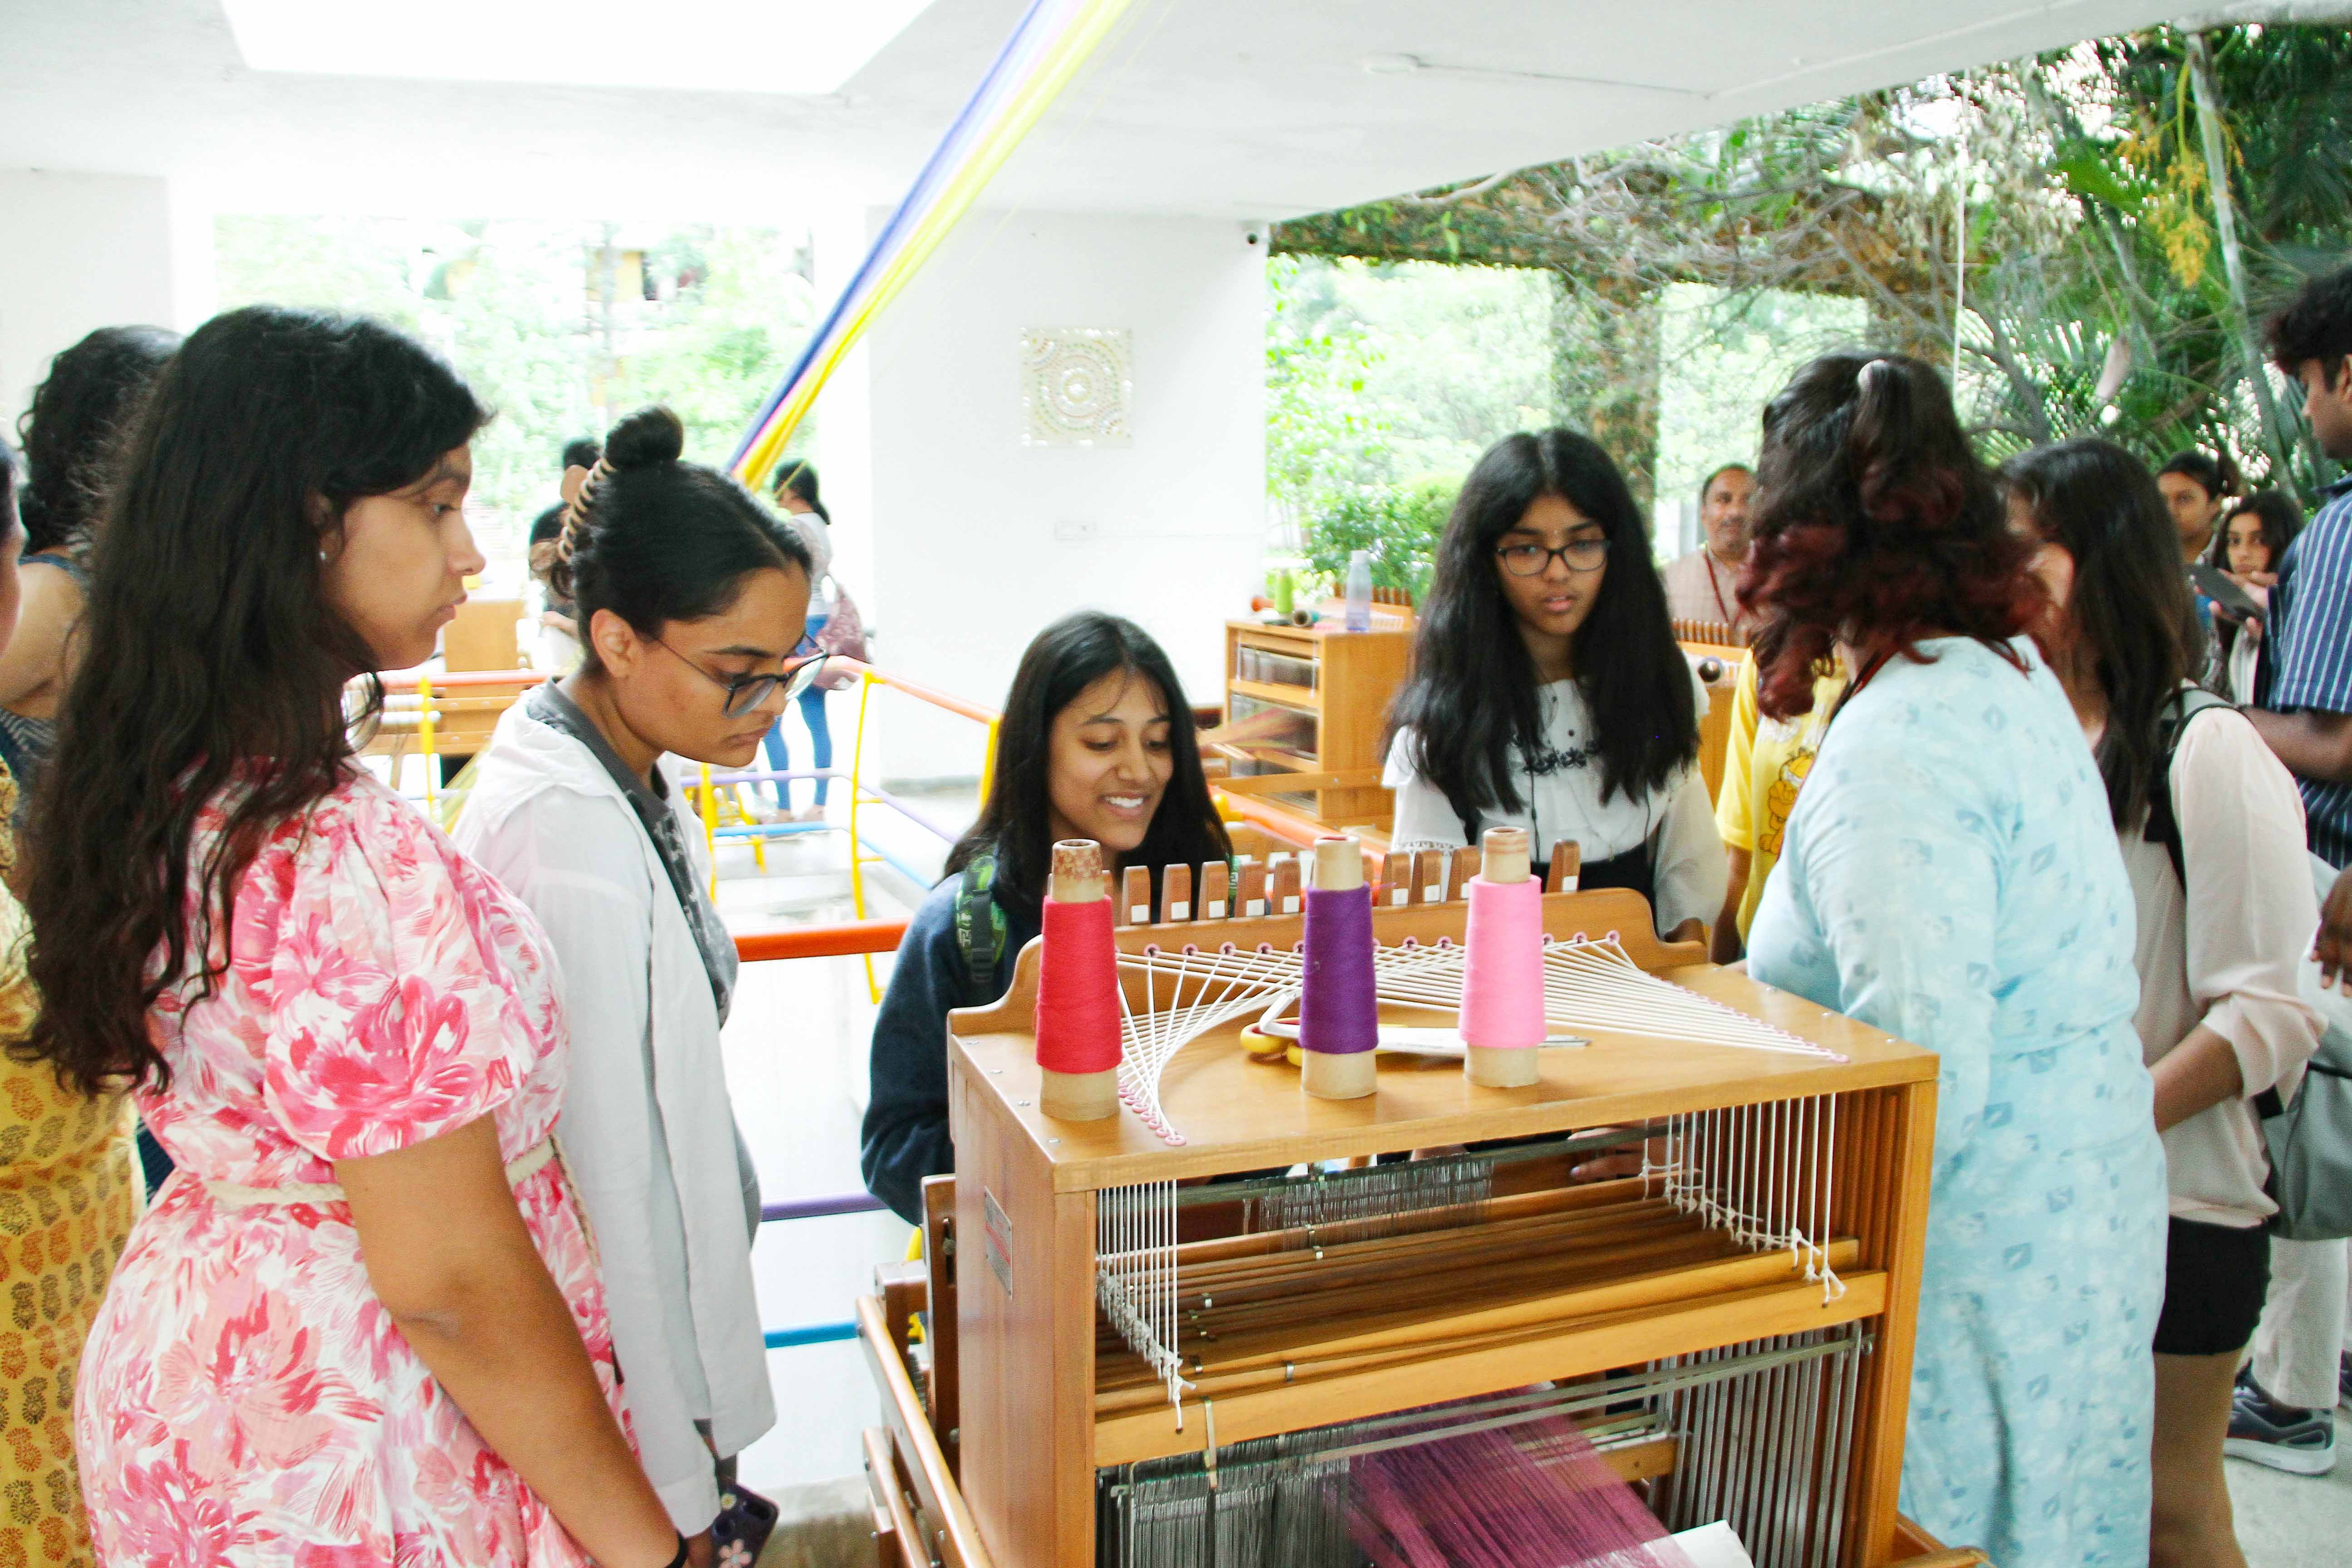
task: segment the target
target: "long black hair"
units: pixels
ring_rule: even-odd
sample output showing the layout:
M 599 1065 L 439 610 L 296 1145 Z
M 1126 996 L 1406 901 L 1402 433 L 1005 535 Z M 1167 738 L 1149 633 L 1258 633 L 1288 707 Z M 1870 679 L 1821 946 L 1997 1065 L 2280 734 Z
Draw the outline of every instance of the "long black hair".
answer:
M 654 405 L 626 416 L 610 430 L 603 448 L 604 464 L 559 522 L 557 558 L 548 575 L 551 594 L 575 605 L 586 668 L 602 668 L 588 626 L 597 610 L 612 610 L 641 636 L 657 636 L 665 624 L 719 614 L 733 603 L 749 574 L 795 566 L 805 579 L 814 568 L 807 547 L 733 479 L 709 468 L 681 461 L 685 437 L 683 421 L 668 408 Z
M 2225 512 L 2206 554 L 2206 563 L 2225 573 L 2231 570 L 2229 552 L 2230 524 L 2239 518 L 2251 515 L 2258 521 L 2268 558 L 2266 571 L 2276 574 L 2287 549 L 2303 527 L 2305 517 L 2294 500 L 2280 489 L 2264 489 L 2235 502 Z M 2217 615 L 2213 622 L 2222 660 L 2230 658 L 2242 628 L 2232 619 Z
M 772 482 L 772 493 L 781 500 L 789 494 L 800 500 L 828 526 L 831 521 L 828 510 L 821 500 L 818 474 L 813 465 L 804 459 L 793 458 L 785 460 L 777 470 Z
M 2269 558 L 2266 571 L 2276 574 L 2286 551 L 2304 525 L 2304 515 L 2293 499 L 2279 489 L 2266 488 L 2239 500 L 2228 509 L 2207 552 L 2206 563 L 2220 570 L 2230 571 L 2228 524 L 2243 516 L 2252 515 L 2261 525 L 2262 538 Z
M 35 932 L 29 969 L 45 1004 L 24 1050 L 84 1092 L 169 1080 L 169 1068 L 149 1036 L 146 1015 L 160 997 L 193 978 L 207 993 L 227 964 L 227 915 L 238 880 L 268 833 L 338 786 L 352 763 L 341 699 L 345 683 L 375 665 L 367 643 L 331 608 L 321 582 L 323 550 L 352 501 L 413 485 L 446 452 L 467 444 L 488 416 L 452 370 L 395 330 L 364 319 L 257 306 L 217 316 L 193 333 L 163 370 L 132 430 L 98 552 L 84 624 L 93 650 L 64 695 L 59 744 L 36 794 L 31 837 L 40 847 L 26 900 Z M 225 828 L 191 864 L 201 816 L 225 811 Z
M 2158 780 L 2159 720 L 2202 655 L 2202 639 L 2179 559 L 2178 532 L 2152 473 L 2125 448 L 2098 438 L 2079 438 L 2030 450 L 2004 463 L 2000 474 L 2010 493 L 2028 509 L 2043 538 L 2067 550 L 2074 561 L 2072 593 L 2064 612 L 2106 698 L 2107 716 L 2096 755 L 2115 825 L 2122 831 L 2138 826 Z
M 85 540 L 94 531 L 110 474 L 126 429 L 161 368 L 180 344 L 179 335 L 160 327 L 133 325 L 97 329 L 58 355 L 16 426 L 30 473 L 20 500 L 28 553 L 61 548 Z
M 1089 610 L 1065 616 L 1038 633 L 1022 657 L 1003 712 L 988 799 L 979 817 L 948 856 L 945 871 L 953 876 L 983 851 L 995 858 L 994 889 L 1006 904 L 1032 912 L 1041 906 L 1051 861 L 1050 798 L 1051 741 L 1055 719 L 1090 685 L 1121 671 L 1152 684 L 1166 707 L 1172 773 L 1140 846 L 1118 858 L 1120 867 L 1148 867 L 1157 889 L 1161 870 L 1171 865 L 1197 866 L 1231 856 L 1230 841 L 1211 799 L 1199 753 L 1194 721 L 1172 665 L 1158 643 L 1132 621 Z
M 1413 765 L 1465 821 L 1488 811 L 1515 812 L 1524 805 L 1509 762 L 1512 746 L 1529 755 L 1544 742 L 1538 672 L 1498 576 L 1497 542 L 1539 498 L 1559 497 L 1604 529 L 1609 542 L 1605 573 L 1592 606 L 1574 640 L 1575 679 L 1593 714 L 1604 801 L 1616 792 L 1640 795 L 1660 788 L 1697 756 L 1696 709 L 1688 664 L 1675 639 L 1663 588 L 1634 501 L 1618 468 L 1597 443 L 1575 431 L 1557 428 L 1509 436 L 1486 451 L 1465 481 L 1437 548 L 1433 583 L 1416 633 L 1412 673 L 1391 708 L 1390 733 L 1410 727 Z

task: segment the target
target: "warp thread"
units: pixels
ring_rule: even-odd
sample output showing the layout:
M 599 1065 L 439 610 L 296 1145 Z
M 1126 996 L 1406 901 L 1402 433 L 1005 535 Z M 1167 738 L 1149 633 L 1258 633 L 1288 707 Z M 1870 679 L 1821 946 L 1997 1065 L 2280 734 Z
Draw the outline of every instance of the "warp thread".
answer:
M 1121 1060 L 1121 1020 L 1112 904 L 1108 898 L 1067 904 L 1047 896 L 1043 902 L 1043 942 L 1034 1017 L 1036 1059 L 1041 1068 L 1067 1074 L 1087 1074 L 1117 1069 Z
M 1565 1415 L 1507 1430 L 1472 1430 L 1362 1457 L 1351 1467 L 1350 1523 L 1359 1546 L 1378 1568 L 1503 1568 L 1606 1563 L 1611 1568 L 1691 1568 L 1687 1555 Z
M 1541 884 L 1531 878 L 1514 883 L 1492 883 L 1482 876 L 1469 880 L 1459 1033 L 1465 1044 L 1484 1048 L 1534 1048 L 1546 1037 Z
M 1372 1049 L 1378 1045 L 1378 1018 L 1371 889 L 1361 886 L 1348 890 L 1308 889 L 1305 896 L 1299 1045 L 1303 1050 L 1348 1055 Z

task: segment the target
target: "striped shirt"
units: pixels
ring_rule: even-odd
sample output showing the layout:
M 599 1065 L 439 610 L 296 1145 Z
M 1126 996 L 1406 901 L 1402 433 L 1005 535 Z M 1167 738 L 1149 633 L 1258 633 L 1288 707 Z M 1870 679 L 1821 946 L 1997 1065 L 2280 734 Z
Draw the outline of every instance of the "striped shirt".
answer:
M 2352 713 L 2352 479 L 2329 487 L 2322 510 L 2289 545 L 2270 594 L 2271 624 L 2265 640 L 2263 707 L 2280 711 L 2305 710 L 2338 714 Z M 2305 806 L 2310 849 L 2339 869 L 2352 860 L 2352 784 L 2296 776 Z

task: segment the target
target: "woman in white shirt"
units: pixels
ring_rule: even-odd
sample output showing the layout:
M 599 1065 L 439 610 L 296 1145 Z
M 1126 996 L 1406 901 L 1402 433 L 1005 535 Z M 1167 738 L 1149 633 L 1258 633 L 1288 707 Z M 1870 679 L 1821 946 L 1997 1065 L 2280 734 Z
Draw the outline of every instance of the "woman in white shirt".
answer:
M 1392 840 L 1399 847 L 1473 844 L 1486 826 L 1524 826 L 1540 856 L 1564 839 L 1580 846 L 1582 888 L 1631 888 L 1650 900 L 1661 936 L 1705 941 L 1706 921 L 1720 910 L 1726 883 L 1725 857 L 1696 761 L 1700 685 L 1673 636 L 1664 593 L 1633 500 L 1613 462 L 1590 437 L 1559 428 L 1510 436 L 1488 449 L 1465 480 L 1438 548 L 1434 583 L 1420 619 L 1412 674 L 1394 703 L 1385 782 L 1396 792 Z
M 2135 896 L 2141 999 L 2136 1019 L 2167 1155 L 2169 1225 L 2164 1302 L 2155 1333 L 2152 1564 L 2242 1566 L 2221 1464 L 2234 1375 L 2262 1310 L 2268 1272 L 2266 1153 L 2252 1099 L 2269 1091 L 2290 1097 L 2318 1040 L 2319 1019 L 2298 994 L 2297 969 L 2318 921 L 2294 781 L 2239 712 L 2196 691 L 2188 679 L 2201 634 L 2178 564 L 2178 538 L 2155 480 L 2137 458 L 2105 441 L 2079 439 L 2028 452 L 2004 467 L 2013 527 L 2042 542 L 2035 565 L 2051 602 L 2036 637 L 2066 690 L 2097 759 Z
M 2225 572 L 2258 601 L 2266 603 L 2268 589 L 2277 582 L 2278 566 L 2303 523 L 2302 512 L 2292 499 L 2277 489 L 2263 489 L 2233 504 L 2208 555 L 2208 563 Z M 2229 699 L 2242 707 L 2253 704 L 2263 623 L 2260 619 L 2235 620 L 2216 605 L 2215 625 Z
M 698 828 L 682 812 L 662 764 L 667 752 L 723 767 L 745 767 L 792 695 L 785 665 L 802 647 L 812 563 L 800 541 L 725 475 L 680 461 L 684 427 L 670 410 L 651 407 L 623 419 L 566 512 L 550 585 L 574 602 L 585 659 L 574 674 L 538 689 L 501 719 L 454 837 L 537 913 L 558 956 L 573 1056 L 558 1135 L 597 1237 L 617 1359 L 644 1467 L 698 1562 L 709 1562 L 709 1532 L 721 1508 L 719 1468 L 775 1423 L 749 1255 L 759 1221 L 758 1183 L 733 1122 L 719 1042 L 736 976 L 735 949 L 707 893 Z

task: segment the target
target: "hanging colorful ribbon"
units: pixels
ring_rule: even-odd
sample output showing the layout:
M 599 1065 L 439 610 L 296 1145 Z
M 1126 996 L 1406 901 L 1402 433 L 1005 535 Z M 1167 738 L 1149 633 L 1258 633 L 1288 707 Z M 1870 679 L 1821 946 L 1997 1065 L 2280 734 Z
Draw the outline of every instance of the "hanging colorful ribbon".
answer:
M 782 382 L 755 417 L 730 463 L 736 479 L 755 489 L 764 483 L 828 378 L 871 323 L 921 267 L 1092 53 L 1128 5 L 1129 0 L 1034 0 L 977 88 L 957 116 Z

